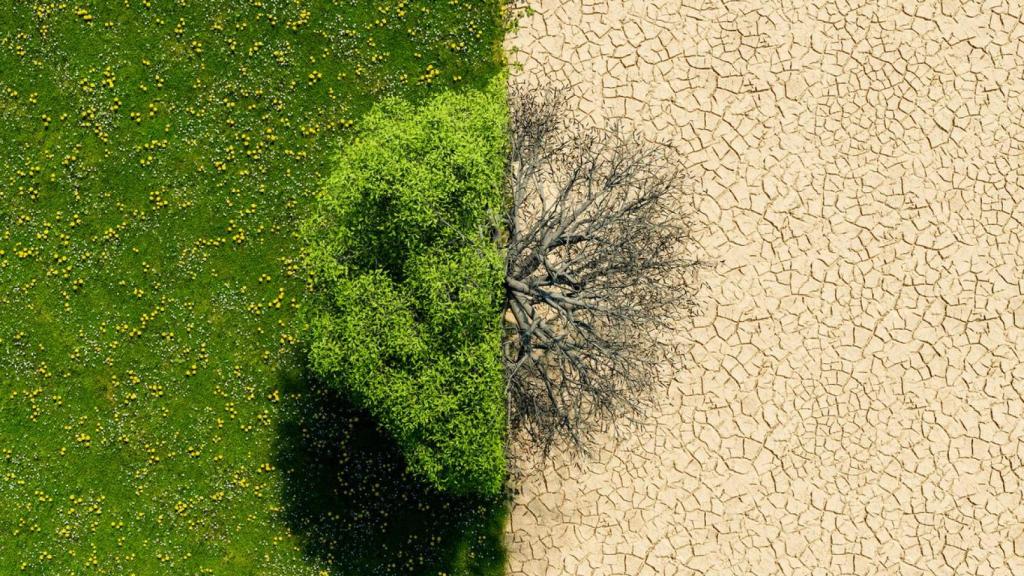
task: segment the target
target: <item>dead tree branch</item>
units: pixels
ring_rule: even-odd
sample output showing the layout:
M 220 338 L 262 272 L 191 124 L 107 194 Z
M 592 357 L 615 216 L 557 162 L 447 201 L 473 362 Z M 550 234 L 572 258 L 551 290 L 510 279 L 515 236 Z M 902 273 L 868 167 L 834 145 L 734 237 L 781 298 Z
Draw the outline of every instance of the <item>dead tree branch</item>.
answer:
M 507 332 L 504 349 L 511 426 L 546 451 L 559 440 L 584 451 L 594 432 L 616 417 L 640 413 L 658 382 L 658 331 L 695 312 L 696 270 L 703 264 L 690 256 L 693 241 L 690 221 L 684 209 L 685 178 L 671 146 L 650 143 L 615 126 L 608 131 L 584 126 L 567 115 L 564 96 L 558 91 L 518 86 L 510 87 L 510 146 L 506 180 L 510 205 L 507 212 L 506 305 Z

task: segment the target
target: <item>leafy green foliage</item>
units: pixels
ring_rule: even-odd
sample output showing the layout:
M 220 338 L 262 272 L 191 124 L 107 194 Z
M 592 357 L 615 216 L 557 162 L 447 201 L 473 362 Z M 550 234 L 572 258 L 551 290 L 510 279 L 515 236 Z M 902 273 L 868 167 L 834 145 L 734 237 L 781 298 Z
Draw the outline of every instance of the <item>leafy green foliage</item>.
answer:
M 302 230 L 307 246 L 306 258 L 315 295 L 309 313 L 311 362 L 314 370 L 350 395 L 354 402 L 367 410 L 399 442 L 412 472 L 441 489 L 457 493 L 497 493 L 503 484 L 505 423 L 503 374 L 500 359 L 504 258 L 491 238 L 501 206 L 505 145 L 506 108 L 500 76 L 484 90 L 441 94 L 418 108 L 397 99 L 386 100 L 366 116 L 358 137 L 343 148 L 315 211 Z

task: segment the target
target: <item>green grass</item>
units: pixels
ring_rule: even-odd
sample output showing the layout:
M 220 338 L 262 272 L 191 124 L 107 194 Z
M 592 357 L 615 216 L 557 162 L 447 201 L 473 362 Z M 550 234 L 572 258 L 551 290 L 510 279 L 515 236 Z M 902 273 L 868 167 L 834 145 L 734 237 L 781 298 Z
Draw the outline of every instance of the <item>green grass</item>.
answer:
M 350 407 L 305 375 L 296 313 L 304 294 L 294 227 L 329 168 L 332 149 L 376 99 L 396 93 L 416 100 L 454 85 L 481 85 L 500 70 L 498 1 L 365 2 L 361 0 L 122 0 L 75 2 L 0 1 L 0 574 L 229 575 L 501 574 L 504 504 L 445 498 L 408 477 L 392 442 Z

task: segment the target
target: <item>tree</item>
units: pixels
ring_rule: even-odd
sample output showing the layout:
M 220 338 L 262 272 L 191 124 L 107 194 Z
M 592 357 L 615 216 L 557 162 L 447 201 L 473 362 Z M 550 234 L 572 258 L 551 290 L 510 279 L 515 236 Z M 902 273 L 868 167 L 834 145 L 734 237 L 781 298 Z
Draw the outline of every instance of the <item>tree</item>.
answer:
M 507 194 L 511 201 L 506 220 L 505 314 L 506 328 L 503 350 L 511 426 L 547 451 L 558 440 L 567 441 L 571 448 L 585 449 L 594 432 L 614 417 L 639 413 L 659 380 L 657 332 L 695 309 L 695 271 L 702 263 L 688 256 L 693 231 L 683 207 L 685 177 L 670 146 L 647 142 L 616 127 L 606 131 L 584 126 L 566 114 L 565 99 L 555 90 L 516 85 L 510 88 L 510 147 L 506 173 Z
M 617 128 L 604 132 L 572 120 L 558 92 L 513 85 L 506 98 L 504 81 L 498 78 L 483 92 L 445 93 L 418 107 L 391 98 L 364 117 L 357 137 L 342 148 L 335 169 L 302 231 L 312 296 L 304 314 L 309 325 L 309 358 L 314 371 L 368 412 L 398 443 L 411 471 L 444 491 L 495 494 L 504 484 L 509 426 L 546 450 L 560 440 L 584 450 L 595 431 L 615 417 L 642 412 L 659 380 L 658 332 L 695 309 L 695 270 L 702 264 L 688 256 L 693 232 L 683 207 L 686 180 L 670 147 L 646 142 Z
M 503 256 L 494 239 L 504 205 L 502 185 L 507 144 L 507 113 L 503 79 L 497 78 L 486 90 L 442 94 L 418 107 L 393 98 L 378 105 L 363 120 L 357 137 L 343 146 L 333 172 L 302 231 L 312 296 L 304 314 L 309 325 L 309 360 L 314 371 L 365 410 L 399 443 L 411 471 L 440 489 L 456 493 L 498 493 L 504 484 L 506 425 L 504 381 L 501 361 Z

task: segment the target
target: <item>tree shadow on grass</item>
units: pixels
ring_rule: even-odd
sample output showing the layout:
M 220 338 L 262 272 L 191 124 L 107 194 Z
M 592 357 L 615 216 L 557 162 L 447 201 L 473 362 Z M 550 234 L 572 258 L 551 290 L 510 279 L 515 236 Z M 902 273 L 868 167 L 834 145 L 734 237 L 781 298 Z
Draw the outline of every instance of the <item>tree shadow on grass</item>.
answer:
M 396 444 L 367 417 L 338 393 L 308 373 L 284 376 L 282 383 L 285 395 L 275 464 L 284 477 L 281 495 L 284 517 L 291 531 L 299 538 L 308 559 L 323 564 L 333 576 L 405 575 L 493 576 L 504 574 L 505 558 L 503 531 L 508 508 L 505 497 L 490 499 L 459 498 L 441 494 L 409 475 Z

